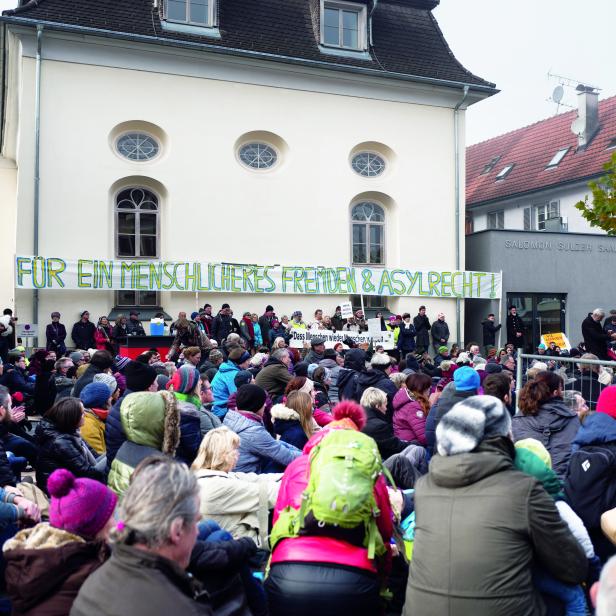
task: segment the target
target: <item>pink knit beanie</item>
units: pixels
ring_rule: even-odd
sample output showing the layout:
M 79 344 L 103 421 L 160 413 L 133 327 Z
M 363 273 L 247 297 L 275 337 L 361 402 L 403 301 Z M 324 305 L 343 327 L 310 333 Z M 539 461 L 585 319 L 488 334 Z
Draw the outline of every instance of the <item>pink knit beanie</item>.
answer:
M 117 495 L 100 482 L 86 478 L 77 478 L 69 471 L 65 469 L 58 469 L 50 475 L 47 485 L 48 491 L 51 497 L 49 511 L 49 519 L 51 526 L 67 531 L 86 538 L 91 538 L 104 528 L 113 513 L 117 503 Z
M 607 414 L 616 420 L 616 386 L 609 386 L 602 390 L 597 402 L 596 411 Z

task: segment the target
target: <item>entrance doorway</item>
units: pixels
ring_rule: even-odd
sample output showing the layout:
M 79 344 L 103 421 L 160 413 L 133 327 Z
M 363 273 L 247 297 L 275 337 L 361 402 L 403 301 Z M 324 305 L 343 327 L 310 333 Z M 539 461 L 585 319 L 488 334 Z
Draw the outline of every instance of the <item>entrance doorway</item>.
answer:
M 516 306 L 518 315 L 525 325 L 524 346 L 524 353 L 534 353 L 540 343 L 540 339 L 543 334 L 565 332 L 566 294 L 507 293 L 507 306 Z

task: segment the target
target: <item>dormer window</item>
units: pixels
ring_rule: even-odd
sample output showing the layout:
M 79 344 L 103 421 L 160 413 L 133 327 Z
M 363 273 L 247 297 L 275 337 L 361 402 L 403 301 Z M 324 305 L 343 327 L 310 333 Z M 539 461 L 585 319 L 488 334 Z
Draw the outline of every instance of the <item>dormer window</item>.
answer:
M 166 21 L 176 23 L 189 25 L 199 27 L 213 27 L 215 24 L 215 4 L 216 0 L 165 0 L 165 17 Z
M 557 167 L 566 155 L 571 148 L 567 147 L 557 151 L 546 167 L 548 169 Z
M 496 181 L 502 180 L 506 178 L 514 167 L 514 164 L 510 164 L 508 165 L 507 165 L 498 173 L 496 177 Z
M 325 46 L 353 51 L 364 51 L 367 47 L 367 27 L 366 6 L 350 2 L 344 2 L 335 0 L 321 0 L 321 44 Z

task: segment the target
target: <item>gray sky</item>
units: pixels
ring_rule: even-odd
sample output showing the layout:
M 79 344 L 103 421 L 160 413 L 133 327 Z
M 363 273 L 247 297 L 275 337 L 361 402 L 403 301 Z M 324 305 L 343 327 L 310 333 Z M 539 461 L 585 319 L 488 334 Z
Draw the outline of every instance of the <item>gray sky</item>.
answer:
M 601 99 L 616 94 L 616 70 L 613 63 L 613 26 L 616 21 L 616 0 L 515 0 L 442 0 L 434 13 L 454 54 L 472 72 L 496 84 L 501 93 L 470 108 L 467 115 L 467 143 L 472 144 L 553 115 L 557 106 L 547 100 L 559 82 L 546 76 L 550 72 L 602 88 Z M 574 89 L 566 88 L 563 102 L 575 105 Z M 15 6 L 17 0 L 0 0 L 0 11 Z M 569 109 L 561 106 L 561 112 Z

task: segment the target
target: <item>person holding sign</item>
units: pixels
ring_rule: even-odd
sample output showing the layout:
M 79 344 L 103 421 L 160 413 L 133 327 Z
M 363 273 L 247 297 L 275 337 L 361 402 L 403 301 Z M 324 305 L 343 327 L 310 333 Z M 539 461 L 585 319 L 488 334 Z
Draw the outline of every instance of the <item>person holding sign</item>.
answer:
M 397 344 L 397 348 L 403 356 L 414 351 L 416 347 L 416 343 L 415 339 L 417 334 L 416 330 L 413 324 L 409 313 L 404 313 L 402 316 L 402 322 L 400 325 Z

